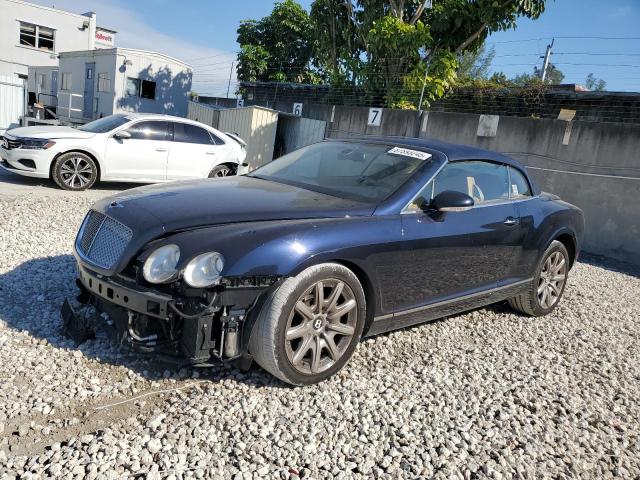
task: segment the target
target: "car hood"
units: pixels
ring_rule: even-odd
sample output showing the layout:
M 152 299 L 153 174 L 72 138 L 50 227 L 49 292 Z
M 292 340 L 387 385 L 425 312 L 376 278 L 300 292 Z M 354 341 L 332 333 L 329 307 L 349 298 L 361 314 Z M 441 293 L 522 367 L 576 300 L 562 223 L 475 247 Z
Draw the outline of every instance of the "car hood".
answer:
M 78 138 L 82 139 L 94 137 L 95 133 L 81 131 L 75 128 L 63 126 L 36 126 L 34 127 L 23 127 L 7 130 L 5 136 L 33 138 L 49 139 Z
M 340 198 L 289 185 L 246 176 L 236 176 L 218 179 L 207 179 L 146 186 L 133 189 L 98 202 L 93 208 L 120 221 L 134 230 L 155 231 L 160 225 L 164 233 L 205 226 L 242 222 L 316 218 L 332 218 L 371 215 L 375 209 L 374 205 Z

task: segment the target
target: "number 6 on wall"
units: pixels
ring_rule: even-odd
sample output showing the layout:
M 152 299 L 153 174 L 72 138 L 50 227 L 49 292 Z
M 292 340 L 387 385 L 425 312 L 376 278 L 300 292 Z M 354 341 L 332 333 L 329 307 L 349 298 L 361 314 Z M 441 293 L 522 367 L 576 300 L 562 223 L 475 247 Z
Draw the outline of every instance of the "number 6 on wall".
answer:
M 370 108 L 369 110 L 368 121 L 368 126 L 380 126 L 381 124 L 382 112 L 383 108 Z

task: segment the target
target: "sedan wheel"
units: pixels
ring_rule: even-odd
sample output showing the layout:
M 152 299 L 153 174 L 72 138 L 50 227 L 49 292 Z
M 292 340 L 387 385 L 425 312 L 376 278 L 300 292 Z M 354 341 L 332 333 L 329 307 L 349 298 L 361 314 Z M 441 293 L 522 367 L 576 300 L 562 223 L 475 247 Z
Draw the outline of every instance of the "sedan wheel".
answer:
M 219 178 L 228 176 L 232 176 L 236 174 L 236 171 L 228 165 L 224 164 L 216 166 L 212 169 L 208 176 L 210 178 Z
M 296 370 L 304 374 L 315 374 L 325 371 L 334 365 L 346 352 L 355 332 L 357 320 L 356 300 L 353 291 L 343 281 L 335 279 L 330 279 L 316 282 L 300 296 L 289 316 L 286 332 L 286 351 L 288 359 Z
M 301 385 L 317 383 L 331 376 L 343 367 L 351 357 L 361 337 L 366 317 L 366 303 L 363 289 L 355 274 L 343 265 L 330 263 L 310 267 L 294 277 L 287 278 L 265 301 L 251 335 L 249 350 L 259 364 L 273 375 L 290 384 Z
M 53 168 L 53 178 L 57 185 L 66 190 L 80 191 L 88 189 L 96 182 L 98 174 L 96 164 L 88 155 L 78 152 L 72 152 L 61 155 L 56 161 Z

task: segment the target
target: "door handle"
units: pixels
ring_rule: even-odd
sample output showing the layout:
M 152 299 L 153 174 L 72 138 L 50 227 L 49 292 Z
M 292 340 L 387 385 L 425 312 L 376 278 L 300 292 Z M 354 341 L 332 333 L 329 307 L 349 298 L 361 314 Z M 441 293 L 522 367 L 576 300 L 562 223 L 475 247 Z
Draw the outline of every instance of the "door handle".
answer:
M 156 151 L 160 152 L 164 152 L 168 151 L 168 148 L 156 148 Z
M 217 152 L 213 151 L 207 151 L 206 154 L 209 155 L 216 155 Z
M 519 219 L 517 219 L 513 217 L 507 217 L 503 223 L 508 226 L 514 226 L 518 224 L 519 224 Z

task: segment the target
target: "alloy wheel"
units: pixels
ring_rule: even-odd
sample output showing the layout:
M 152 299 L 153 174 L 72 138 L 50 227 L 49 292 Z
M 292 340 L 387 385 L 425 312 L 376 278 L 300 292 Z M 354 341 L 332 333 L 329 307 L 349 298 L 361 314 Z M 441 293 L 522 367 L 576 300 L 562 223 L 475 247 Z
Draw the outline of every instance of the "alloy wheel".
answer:
M 81 157 L 72 157 L 63 162 L 60 168 L 60 175 L 64 183 L 71 188 L 81 188 L 90 183 L 94 173 L 92 167 L 88 161 Z
M 566 280 L 567 272 L 567 263 L 564 255 L 559 251 L 555 251 L 547 258 L 543 266 L 539 279 L 537 293 L 540 306 L 545 309 L 549 309 L 557 303 L 562 292 L 563 287 Z
M 344 355 L 350 344 L 356 329 L 358 312 L 356 299 L 353 291 L 345 282 L 335 279 L 327 279 L 315 283 L 299 297 L 289 316 L 285 332 L 285 348 L 288 360 L 297 371 L 306 374 L 317 374 L 330 368 Z

